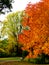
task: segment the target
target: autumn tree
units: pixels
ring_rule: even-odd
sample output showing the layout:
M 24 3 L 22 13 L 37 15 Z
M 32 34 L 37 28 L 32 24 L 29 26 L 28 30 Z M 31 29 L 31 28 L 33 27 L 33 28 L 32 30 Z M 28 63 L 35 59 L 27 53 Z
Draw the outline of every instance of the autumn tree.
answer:
M 23 46 L 22 47 L 23 50 L 27 50 L 29 53 L 27 56 L 27 58 L 36 58 L 43 53 L 49 55 L 49 0 L 41 0 L 40 2 L 35 4 L 29 3 L 26 8 L 25 11 L 25 12 L 27 16 L 24 16 L 23 18 L 24 22 L 23 20 L 22 24 L 25 28 L 25 26 L 29 26 L 31 28 L 28 30 L 23 30 L 22 34 L 19 35 L 19 43 L 20 41 Z

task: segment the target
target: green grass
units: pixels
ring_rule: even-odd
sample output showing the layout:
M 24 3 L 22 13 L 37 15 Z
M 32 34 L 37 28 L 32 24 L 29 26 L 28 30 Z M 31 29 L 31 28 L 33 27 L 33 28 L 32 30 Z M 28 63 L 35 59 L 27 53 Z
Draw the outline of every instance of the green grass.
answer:
M 10 57 L 8 58 L 0 58 L 0 65 L 39 65 L 37 64 L 35 64 L 24 61 L 21 61 L 21 57 Z M 38 64 L 40 65 L 42 65 L 42 64 Z M 44 63 L 43 65 L 45 65 Z M 2 62 L 1 63 L 1 61 L 2 61 Z
M 7 58 L 0 58 L 0 61 L 13 61 L 11 60 L 17 61 L 21 61 L 21 57 L 11 57 Z
M 0 58 L 0 65 L 32 65 L 32 63 L 28 63 L 28 62 L 21 61 L 21 57 L 10 57 L 8 58 Z

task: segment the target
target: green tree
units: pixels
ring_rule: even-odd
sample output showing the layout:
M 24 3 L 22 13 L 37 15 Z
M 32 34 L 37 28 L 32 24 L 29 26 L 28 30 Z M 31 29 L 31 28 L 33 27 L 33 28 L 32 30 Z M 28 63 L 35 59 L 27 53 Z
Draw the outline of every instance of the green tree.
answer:
M 7 35 L 8 37 L 9 38 L 14 40 L 16 38 L 17 41 L 18 35 L 21 31 L 22 26 L 21 21 L 22 23 L 23 12 L 15 12 L 17 13 L 12 13 L 8 15 L 6 19 L 3 21 L 3 25 L 2 30 L 1 32 L 3 36 Z
M 2 37 L 7 36 L 8 38 L 7 37 L 8 41 L 8 45 L 6 47 L 6 51 L 9 53 L 11 53 L 12 49 L 16 46 L 17 47 L 15 50 L 16 52 L 16 49 L 18 49 L 18 46 L 20 48 L 21 45 L 19 45 L 18 40 L 18 33 L 19 35 L 22 30 L 22 24 L 21 24 L 23 16 L 24 16 L 24 12 L 22 11 L 23 12 L 18 12 L 9 14 L 5 20 L 3 22 L 3 26 L 1 32 Z M 19 50 L 20 50 L 21 49 L 19 49 Z
M 5 38 L 3 37 L 7 36 L 8 44 L 5 49 L 8 54 L 11 54 L 13 52 L 17 52 L 17 56 L 18 54 L 20 55 L 22 54 L 20 54 L 22 52 L 21 47 L 21 46 L 18 41 L 18 36 L 21 32 L 22 34 L 23 29 L 28 29 L 28 27 L 24 27 L 22 26 L 23 18 L 24 14 L 25 16 L 25 12 L 24 11 L 20 11 L 18 12 L 17 12 L 9 14 L 3 22 L 3 26 L 1 32 L 2 37 Z M 21 50 L 21 52 L 19 51 Z

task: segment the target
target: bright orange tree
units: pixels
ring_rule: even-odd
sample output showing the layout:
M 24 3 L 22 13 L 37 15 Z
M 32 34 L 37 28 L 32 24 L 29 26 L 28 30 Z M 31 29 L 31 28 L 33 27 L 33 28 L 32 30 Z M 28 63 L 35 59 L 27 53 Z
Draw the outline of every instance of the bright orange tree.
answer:
M 37 56 L 43 53 L 49 55 L 49 0 L 43 0 L 40 2 L 35 4 L 29 3 L 26 8 L 25 11 L 25 12 L 27 15 L 28 16 L 24 16 L 23 19 L 24 20 L 22 24 L 24 27 L 27 26 L 31 27 L 30 28 L 29 30 L 23 30 L 23 33 L 19 35 L 18 39 L 21 44 L 23 45 L 22 49 L 25 50 L 27 50 L 29 53 L 27 57 L 30 58 L 34 58 L 39 57 Z

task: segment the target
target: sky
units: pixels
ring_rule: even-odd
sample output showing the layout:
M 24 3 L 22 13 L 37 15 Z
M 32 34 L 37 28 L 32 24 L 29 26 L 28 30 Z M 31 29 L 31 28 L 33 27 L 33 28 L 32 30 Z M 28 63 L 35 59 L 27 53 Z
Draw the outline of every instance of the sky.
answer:
M 39 2 L 41 0 L 14 0 L 14 3 L 12 3 L 13 8 L 12 11 L 13 12 L 24 10 L 26 6 L 29 2 L 32 2 L 33 4 Z M 6 18 L 7 14 L 7 12 L 4 16 L 3 14 L 1 15 L 0 16 L 0 21 L 2 21 Z

